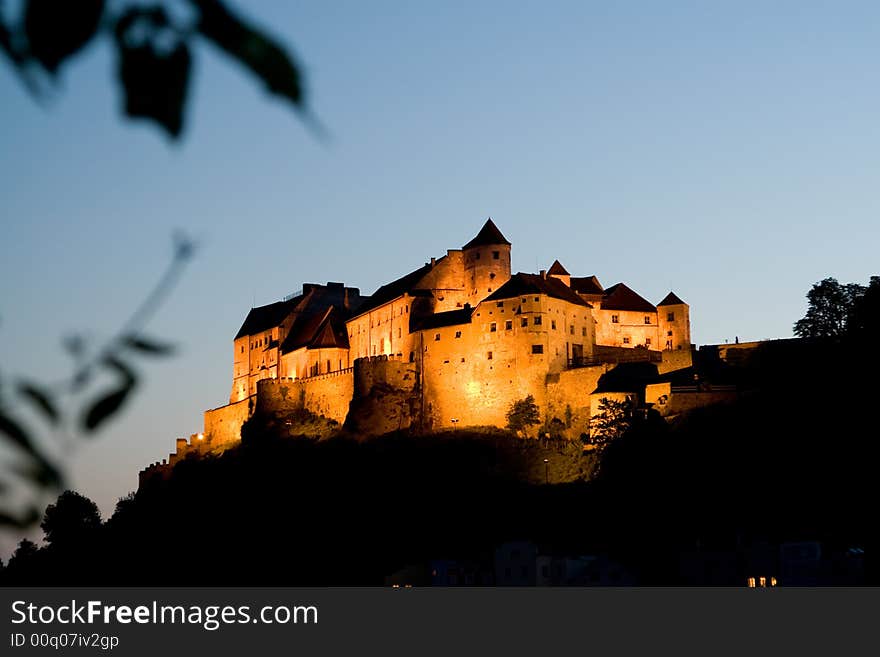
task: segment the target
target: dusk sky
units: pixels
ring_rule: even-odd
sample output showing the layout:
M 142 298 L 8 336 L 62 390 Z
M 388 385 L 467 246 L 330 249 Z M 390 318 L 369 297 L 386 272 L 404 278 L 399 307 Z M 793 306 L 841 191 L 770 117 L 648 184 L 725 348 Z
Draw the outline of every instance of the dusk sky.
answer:
M 4 59 L 0 69 L 0 191 L 0 376 L 24 375 L 50 383 L 70 373 L 61 338 L 77 331 L 99 340 L 112 334 L 144 297 L 167 264 L 176 228 L 194 236 L 200 247 L 177 289 L 148 327 L 148 333 L 180 345 L 177 357 L 146 363 L 142 387 L 126 409 L 71 456 L 73 485 L 110 515 L 117 499 L 137 487 L 137 471 L 173 451 L 174 439 L 202 430 L 202 411 L 228 402 L 232 371 L 232 340 L 250 307 L 279 300 L 309 282 L 341 281 L 369 295 L 379 286 L 470 240 L 490 215 L 512 243 L 512 271 L 536 272 L 558 258 L 574 276 L 595 274 L 606 287 L 622 280 L 655 304 L 672 290 L 691 305 L 692 338 L 698 344 L 789 337 L 806 308 L 805 294 L 812 283 L 828 276 L 865 283 L 879 268 L 880 224 L 880 2 L 737 2 L 440 2 L 247 2 L 246 15 L 291 47 L 305 70 L 313 111 L 331 136 L 320 140 L 287 106 L 269 97 L 251 76 L 205 43 L 197 50 L 184 138 L 173 144 L 155 126 L 122 120 L 112 45 L 104 38 L 63 68 L 58 96 L 44 108 L 29 95 Z

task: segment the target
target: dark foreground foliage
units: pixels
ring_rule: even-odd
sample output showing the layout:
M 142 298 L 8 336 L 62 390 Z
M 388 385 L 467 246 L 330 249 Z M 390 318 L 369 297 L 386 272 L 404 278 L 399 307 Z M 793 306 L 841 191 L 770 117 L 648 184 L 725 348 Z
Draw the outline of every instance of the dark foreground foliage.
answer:
M 31 547 L 5 570 L 4 583 L 53 584 L 148 584 L 381 585 L 387 575 L 409 564 L 444 558 L 487 560 L 502 541 L 522 539 L 568 554 L 606 553 L 627 566 L 642 584 L 681 584 L 681 556 L 696 545 L 726 549 L 753 541 L 819 540 L 828 548 L 858 546 L 865 550 L 868 581 L 875 583 L 877 424 L 873 410 L 874 384 L 879 359 L 852 344 L 797 342 L 762 348 L 728 376 L 747 376 L 753 389 L 733 404 L 706 408 L 669 423 L 651 413 L 605 450 L 598 480 L 546 484 L 524 473 L 547 452 L 570 464 L 583 457 L 548 443 L 535 453 L 518 446 L 531 443 L 507 434 L 469 435 L 463 431 L 430 437 L 393 435 L 371 441 L 275 439 L 267 435 L 216 458 L 180 462 L 168 479 L 154 481 L 120 503 L 113 517 L 74 543 L 53 543 L 35 552 Z

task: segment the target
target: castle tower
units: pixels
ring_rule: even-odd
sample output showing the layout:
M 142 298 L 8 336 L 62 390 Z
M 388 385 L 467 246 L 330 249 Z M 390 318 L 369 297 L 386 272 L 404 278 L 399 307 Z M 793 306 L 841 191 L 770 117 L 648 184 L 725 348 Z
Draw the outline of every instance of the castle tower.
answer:
M 567 286 L 571 287 L 571 275 L 557 259 L 553 263 L 547 273 L 548 276 L 556 278 L 562 282 Z
M 466 290 L 469 302 L 473 306 L 507 282 L 511 275 L 510 252 L 511 244 L 503 235 L 490 217 L 475 238 L 462 247 L 464 258 Z
M 659 347 L 665 350 L 683 350 L 690 351 L 691 346 L 689 306 L 671 291 L 657 306 L 659 337 Z

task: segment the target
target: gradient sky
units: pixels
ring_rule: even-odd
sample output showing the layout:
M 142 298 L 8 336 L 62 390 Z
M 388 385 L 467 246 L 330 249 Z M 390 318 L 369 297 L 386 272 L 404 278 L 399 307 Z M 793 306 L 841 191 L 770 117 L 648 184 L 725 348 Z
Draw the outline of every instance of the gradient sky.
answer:
M 6 64 L 0 65 L 0 374 L 24 373 L 48 382 L 67 375 L 70 363 L 59 342 L 72 331 L 106 338 L 125 320 L 165 267 L 174 228 L 198 238 L 201 248 L 175 293 L 148 328 L 150 333 L 179 343 L 179 356 L 145 366 L 144 386 L 125 412 L 80 448 L 72 459 L 73 484 L 109 514 L 118 498 L 137 487 L 137 470 L 172 451 L 175 438 L 201 430 L 203 410 L 226 403 L 231 383 L 232 340 L 249 308 L 280 299 L 307 282 L 341 281 L 367 292 L 468 241 L 490 215 L 512 243 L 513 271 L 537 271 L 558 258 L 575 275 L 596 274 L 605 286 L 624 281 L 656 304 L 671 288 L 691 305 L 693 340 L 699 344 L 791 336 L 792 323 L 804 314 L 809 285 L 826 276 L 863 283 L 878 272 L 880 161 L 880 2 L 737 2 L 247 2 L 248 15 L 292 47 L 307 71 L 313 109 L 332 136 L 324 143 L 235 64 L 205 45 L 198 50 L 185 136 L 177 145 L 150 125 L 121 120 L 112 49 L 106 40 L 93 46 L 64 69 L 60 94 L 46 109 L 35 103 Z

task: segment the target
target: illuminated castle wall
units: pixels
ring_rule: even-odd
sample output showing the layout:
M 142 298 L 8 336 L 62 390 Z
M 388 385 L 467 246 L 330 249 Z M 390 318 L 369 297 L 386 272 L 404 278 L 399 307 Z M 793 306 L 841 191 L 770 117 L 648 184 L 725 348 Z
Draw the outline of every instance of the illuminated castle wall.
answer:
M 280 412 L 301 408 L 368 433 L 411 427 L 427 430 L 474 425 L 505 426 L 507 410 L 514 401 L 533 394 L 545 420 L 560 419 L 570 438 L 588 429 L 592 393 L 602 375 L 620 361 L 643 360 L 655 363 L 661 373 L 691 366 L 689 306 L 671 292 L 656 307 L 622 283 L 604 289 L 595 276 L 574 277 L 557 261 L 540 274 L 511 273 L 511 245 L 490 218 L 470 242 L 381 287 L 368 297 L 342 283 L 306 284 L 298 294 L 269 305 L 251 309 L 233 341 L 233 375 L 229 404 L 205 412 L 205 430 L 196 437 L 208 449 L 222 448 L 239 441 L 241 424 L 259 408 Z

